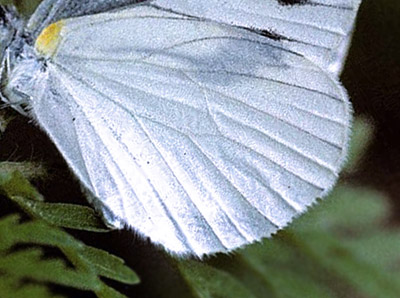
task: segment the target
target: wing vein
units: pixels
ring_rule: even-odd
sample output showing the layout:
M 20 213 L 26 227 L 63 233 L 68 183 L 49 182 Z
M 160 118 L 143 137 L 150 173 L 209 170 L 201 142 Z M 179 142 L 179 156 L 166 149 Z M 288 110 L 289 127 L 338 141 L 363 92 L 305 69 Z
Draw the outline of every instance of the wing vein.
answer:
M 143 132 L 145 133 L 148 139 L 157 151 L 159 154 L 161 158 L 169 168 L 171 173 L 174 177 L 179 183 L 189 198 L 191 198 L 190 197 L 182 183 L 175 174 L 163 155 L 155 144 L 155 143 L 152 139 L 147 131 L 144 127 L 143 123 L 140 122 L 137 117 L 141 117 L 140 116 L 136 116 L 130 111 L 122 107 L 124 109 L 129 113 L 133 115 L 141 127 Z M 199 213 L 203 215 L 204 220 L 207 222 L 208 226 L 212 232 L 220 242 L 221 246 L 222 246 L 226 249 L 227 249 L 225 245 L 222 242 L 222 240 L 207 221 L 203 214 L 192 200 L 190 200 L 194 206 L 195 206 Z M 152 121 L 152 120 L 145 117 L 143 117 L 150 121 Z M 230 217 L 227 214 L 228 218 Z M 239 234 L 241 233 L 238 230 Z
M 240 146 L 242 146 L 248 150 L 255 153 L 256 154 L 262 158 L 262 159 L 267 160 L 290 174 L 301 180 L 312 187 L 322 192 L 324 189 L 310 181 L 309 181 L 295 173 L 289 170 L 272 160 L 268 157 L 259 152 L 252 148 L 247 146 L 246 145 L 235 140 L 223 134 L 220 135 L 220 136 Z M 164 123 L 162 123 L 154 119 L 151 119 L 144 116 L 140 116 L 140 117 L 163 126 L 169 129 L 171 129 L 186 136 L 188 136 L 186 134 Z
M 248 108 L 261 113 L 265 115 L 276 119 L 291 127 L 299 130 L 321 141 L 322 142 L 339 150 L 343 150 L 340 146 L 336 144 L 326 140 L 302 128 L 291 123 L 284 119 L 278 117 L 265 111 L 259 110 L 256 108 L 236 98 L 219 92 L 205 87 L 211 91 L 221 95 L 231 100 L 235 101 L 248 107 Z
M 288 172 L 303 180 L 309 184 L 310 184 L 317 188 L 318 189 L 323 190 L 318 186 L 316 185 L 309 181 L 308 181 L 294 173 L 283 167 L 267 157 L 258 152 L 260 154 L 265 158 L 269 159 L 269 160 L 283 169 Z M 150 121 L 152 121 L 165 126 L 171 128 L 175 130 L 175 128 L 173 128 L 163 123 L 161 123 L 153 119 L 151 119 L 142 115 L 140 116 Z M 118 103 L 116 102 L 112 99 L 108 97 L 111 100 L 116 104 L 125 110 L 132 114 L 132 111 L 128 110 L 127 109 L 126 107 L 122 106 Z M 130 86 L 130 88 L 132 88 L 136 89 L 136 87 Z M 318 137 L 311 134 L 313 136 L 319 139 Z M 237 99 L 233 98 L 231 99 L 235 100 Z M 295 126 L 293 126 L 299 129 L 301 129 Z M 250 149 L 254 151 L 256 150 L 252 149 Z M 99 92 L 98 90 L 95 91 Z M 267 114 L 270 116 L 272 115 Z M 289 125 L 291 124 L 289 123 L 288 123 Z
M 343 36 L 345 36 L 345 34 L 341 33 L 343 32 L 335 31 L 325 28 L 321 28 L 315 25 L 305 23 L 288 19 L 278 18 L 279 17 L 263 14 L 262 17 L 264 18 L 268 18 L 279 21 L 285 22 L 291 24 L 303 26 L 312 28 L 324 33 L 330 33 L 334 35 Z M 246 14 L 246 10 L 232 9 L 234 11 L 244 11 Z M 266 29 L 257 28 L 257 29 L 264 30 Z M 309 44 L 309 45 L 313 45 L 318 46 L 314 44 Z
M 297 154 L 326 169 L 335 174 L 335 171 L 326 165 L 317 160 L 315 160 L 311 157 L 302 152 L 298 149 L 293 146 L 290 146 L 284 142 L 273 136 L 272 135 L 260 130 L 245 123 L 227 115 L 222 112 L 220 113 L 227 118 L 232 120 L 237 123 L 241 124 L 251 129 L 261 133 L 261 134 L 283 146 L 289 149 L 293 152 Z M 205 87 L 201 84 L 197 82 L 192 78 L 184 72 L 183 73 L 187 76 L 189 80 L 198 85 L 203 91 L 204 97 L 208 111 L 214 123 L 218 128 L 219 126 L 214 119 L 213 114 L 214 114 L 209 107 L 208 97 L 205 92 L 206 90 L 210 90 L 210 88 Z M 308 134 L 328 144 L 341 151 L 340 147 L 336 145 L 326 141 L 298 127 L 287 122 L 282 119 L 265 112 L 261 110 L 261 112 L 266 114 L 279 120 Z M 259 111 L 253 107 L 243 102 L 236 98 L 230 96 L 226 96 L 228 98 L 243 104 L 250 108 L 254 110 Z M 211 89 L 212 92 L 215 92 L 224 96 L 224 94 Z M 220 130 L 217 130 L 222 134 Z
M 325 96 L 341 103 L 343 103 L 343 100 L 326 93 L 322 92 L 318 90 L 308 88 L 301 86 L 295 85 L 285 82 L 265 77 L 254 76 L 252 75 L 239 73 L 225 72 L 224 73 L 212 71 L 206 71 L 202 70 L 201 73 L 218 74 L 223 74 L 228 75 L 241 76 L 254 79 L 266 80 L 274 83 L 283 84 L 288 86 L 305 90 Z M 338 121 L 322 115 L 314 113 L 311 111 L 300 108 L 293 104 L 289 103 L 285 103 L 279 102 L 282 104 L 295 108 L 295 109 L 325 120 L 342 126 L 346 125 Z M 185 73 L 192 72 L 197 72 L 193 70 L 182 69 L 169 67 L 164 65 L 142 61 L 130 61 L 136 63 L 141 63 L 149 65 L 172 70 L 177 71 L 184 71 Z M 202 87 L 207 88 L 226 97 L 233 99 L 242 103 L 243 102 L 234 98 L 219 91 L 214 90 L 208 87 Z M 84 58 L 80 57 L 64 55 L 76 60 L 84 60 Z M 135 75 L 138 77 L 149 78 L 145 76 Z M 87 59 L 96 61 L 96 59 L 89 58 Z M 103 75 L 104 78 L 111 79 L 110 78 Z M 113 61 L 119 62 L 119 60 L 114 59 Z M 92 72 L 98 75 L 101 75 L 96 72 Z M 102 59 L 98 59 L 101 61 L 107 61 Z M 136 87 L 138 90 L 141 90 Z M 153 78 L 150 79 L 154 80 Z
M 204 95 L 204 97 L 210 118 L 216 126 L 217 130 L 221 137 L 227 139 L 225 140 L 231 141 L 227 138 L 226 138 L 220 130 L 218 125 L 212 115 L 213 115 L 209 106 L 209 102 L 206 90 L 202 84 L 197 82 L 186 73 L 183 71 L 181 71 L 185 76 L 195 84 L 199 86 L 202 91 Z M 274 189 L 268 185 L 267 186 L 264 182 L 253 175 L 251 175 L 252 177 L 268 190 L 282 198 L 282 199 L 289 207 L 293 209 L 297 212 L 297 209 L 293 206 L 278 192 Z M 278 227 L 274 222 L 265 215 L 256 207 L 257 211 L 262 215 L 275 226 Z M 239 189 L 232 183 L 234 182 L 228 180 L 232 185 L 235 188 L 241 193 Z M 247 197 L 242 194 L 245 199 L 248 200 L 245 198 Z M 207 158 L 211 161 L 210 157 Z M 206 154 L 205 152 L 202 154 Z M 249 203 L 252 205 L 250 202 Z
M 249 129 L 256 132 L 260 133 L 267 138 L 283 146 L 288 149 L 292 152 L 310 161 L 318 166 L 319 166 L 329 171 L 335 175 L 335 171 L 328 166 L 324 164 L 317 160 L 313 159 L 313 157 L 307 155 L 303 152 L 293 146 L 290 146 L 277 138 L 246 123 L 222 113 L 218 113 L 229 119 L 239 124 L 244 126 Z
M 195 251 L 191 246 L 186 235 L 182 230 L 179 225 L 171 214 L 168 208 L 163 201 L 151 182 L 151 187 L 155 193 L 158 200 L 165 212 L 167 216 L 175 227 L 180 235 L 182 240 L 184 240 L 184 245 L 192 251 Z M 133 113 L 122 106 L 107 95 L 98 90 L 94 88 L 85 80 L 80 77 L 78 77 L 61 65 L 55 64 L 59 67 L 65 70 L 70 76 L 74 78 L 78 81 L 83 84 L 88 88 L 93 90 L 97 93 L 104 97 L 114 104 L 121 108 L 130 114 L 137 123 L 142 127 L 142 125 L 137 118 Z M 149 137 L 146 131 L 143 131 L 146 135 L 149 140 L 150 141 L 166 164 L 168 165 L 163 157 L 152 141 Z M 121 173 L 123 173 L 121 168 L 115 161 L 113 158 L 112 161 L 117 167 Z M 133 188 L 122 174 L 126 183 L 130 186 L 131 190 L 135 193 Z M 108 148 L 104 142 L 100 139 L 109 154 L 111 154 Z M 140 167 L 132 157 L 131 160 L 139 169 Z M 146 209 L 139 197 L 135 194 L 144 209 Z M 132 156 L 128 148 L 127 149 L 125 145 L 124 148 L 131 157 Z M 94 125 L 89 121 L 91 127 L 95 130 Z M 115 132 L 111 131 L 114 136 L 116 139 Z M 108 129 L 113 126 L 107 125 Z M 148 215 L 151 213 L 146 211 Z M 224 246 L 221 242 L 221 246 L 225 247 Z M 89 116 L 85 118 L 90 119 Z M 175 178 L 177 177 L 172 173 Z M 216 235 L 217 239 L 220 238 Z M 146 175 L 142 172 L 146 177 Z
M 188 136 L 191 142 L 195 144 L 200 150 L 205 157 L 209 160 L 218 171 L 232 186 L 250 205 L 254 207 L 253 205 L 240 190 L 239 188 L 234 185 L 233 181 L 229 180 L 217 165 L 213 162 L 211 157 L 205 152 L 199 144 L 196 143 L 192 137 Z M 208 112 L 208 114 L 213 122 L 217 128 L 218 132 L 222 135 L 222 134 L 219 129 L 217 124 L 212 116 L 212 113 L 210 108 L 209 105 L 208 97 L 206 92 L 202 85 L 194 80 L 187 74 L 183 71 L 180 72 L 187 77 L 187 78 L 195 84 L 199 86 L 202 91 L 204 95 L 204 100 L 206 104 Z M 259 214 L 260 214 L 265 218 L 273 225 L 278 228 L 278 226 L 260 210 L 256 207 L 255 208 Z M 261 183 L 262 186 L 265 183 Z M 268 189 L 267 185 L 265 187 Z
M 137 115 L 107 95 L 100 91 L 92 87 L 91 85 L 81 78 L 75 78 L 85 83 L 86 86 L 91 89 L 108 99 L 109 101 L 125 111 L 130 114 L 139 125 L 146 136 L 152 145 L 159 154 L 160 157 L 169 168 L 170 171 L 174 178 L 178 181 L 182 188 L 186 192 L 187 197 L 191 198 L 190 197 L 183 185 L 172 170 L 169 164 L 159 150 L 143 126 L 143 124 L 136 118 L 140 115 Z M 203 218 L 209 229 L 215 236 L 219 242 L 222 247 L 227 250 L 227 247 L 223 244 L 222 240 L 203 216 Z M 180 229 L 179 225 L 171 215 L 170 217 L 178 228 L 179 227 L 180 232 L 184 235 L 186 234 Z M 191 202 L 200 214 L 203 214 L 192 200 Z M 167 208 L 163 202 L 160 202 L 164 208 Z M 74 76 L 72 72 L 68 71 L 72 77 Z M 146 117 L 142 117 L 150 121 L 152 120 Z M 189 240 L 185 235 L 185 241 Z M 154 186 L 152 183 L 152 189 Z M 160 198 L 159 196 L 159 200 L 163 200 Z M 129 149 L 128 152 L 130 154 Z

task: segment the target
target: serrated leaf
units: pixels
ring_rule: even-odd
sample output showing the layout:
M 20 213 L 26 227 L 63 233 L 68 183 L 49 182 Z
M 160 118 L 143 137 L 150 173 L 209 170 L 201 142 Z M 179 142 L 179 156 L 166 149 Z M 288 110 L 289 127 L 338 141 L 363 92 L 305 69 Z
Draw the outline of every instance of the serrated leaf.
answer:
M 119 281 L 128 284 L 136 284 L 140 282 L 140 278 L 136 275 L 137 274 L 124 265 L 124 261 L 122 259 L 108 253 L 108 252 L 92 247 L 87 246 L 82 249 L 80 253 L 80 257 L 84 259 L 93 266 L 93 268 L 97 273 L 98 275 Z
M 19 205 L 26 213 L 35 218 L 42 219 L 53 225 L 62 227 L 89 231 L 98 232 L 106 232 L 110 231 L 93 209 L 85 206 L 71 204 L 51 203 L 42 202 L 43 198 L 40 194 L 20 172 L 15 170 L 11 171 L 7 171 L 8 163 L 0 163 L 0 191 Z
M 88 246 L 77 240 L 64 231 L 56 227 L 50 226 L 42 221 L 31 221 L 19 224 L 19 216 L 12 215 L 0 220 L 0 239 L 7 239 L 7 245 L 0 245 L 0 275 L 5 272 L 6 276 L 12 276 L 17 280 L 23 280 L 27 278 L 30 280 L 40 282 L 48 282 L 83 290 L 88 290 L 101 293 L 116 293 L 98 277 L 102 276 L 129 284 L 139 283 L 139 280 L 136 274 L 124 264 L 123 260 L 102 250 Z M 64 253 L 76 268 L 69 268 L 62 259 L 44 259 L 41 249 L 25 249 L 14 252 L 10 250 L 12 246 L 18 244 L 33 244 L 57 247 Z
M 0 227 L 3 221 L 9 223 L 6 230 L 0 230 L 0 234 L 12 245 L 19 243 L 23 244 L 27 244 L 48 245 L 58 247 L 70 247 L 77 249 L 83 247 L 83 244 L 64 231 L 55 227 L 49 226 L 45 222 L 37 221 L 31 221 L 20 224 L 14 226 L 16 216 L 10 216 L 0 220 Z
M 0 171 L 0 188 L 4 194 L 15 202 L 27 213 L 37 220 L 19 223 L 19 216 L 10 216 L 0 219 L 0 238 L 5 240 L 0 243 L 0 271 L 18 280 L 29 279 L 34 281 L 51 283 L 92 291 L 103 297 L 110 295 L 114 297 L 125 297 L 105 284 L 99 277 L 105 277 L 129 284 L 134 284 L 139 282 L 138 276 L 124 264 L 123 260 L 104 251 L 85 245 L 56 226 L 60 226 L 77 229 L 100 232 L 109 231 L 95 214 L 94 210 L 87 207 L 69 204 L 49 203 L 38 201 L 38 193 L 24 177 L 17 171 Z M 75 268 L 68 268 L 61 259 L 47 260 L 41 258 L 41 250 L 27 250 L 8 253 L 16 244 L 37 245 L 48 245 L 56 247 L 71 261 Z M 33 197 L 37 200 L 29 199 L 23 196 Z
M 30 249 L 9 254 L 0 258 L 0 272 L 6 272 L 6 275 L 22 280 L 26 278 L 40 282 L 49 282 L 61 285 L 68 286 L 83 290 L 96 289 L 99 287 L 99 281 L 95 275 L 75 270 L 76 269 L 67 268 L 65 263 L 60 259 L 42 259 L 42 251 L 38 249 Z
M 40 202 L 27 199 L 20 196 L 9 197 L 20 206 L 23 210 L 34 218 L 41 219 L 52 225 L 57 226 L 74 229 L 98 232 L 109 232 L 110 230 L 105 226 L 103 222 L 93 209 L 85 206 L 70 204 Z

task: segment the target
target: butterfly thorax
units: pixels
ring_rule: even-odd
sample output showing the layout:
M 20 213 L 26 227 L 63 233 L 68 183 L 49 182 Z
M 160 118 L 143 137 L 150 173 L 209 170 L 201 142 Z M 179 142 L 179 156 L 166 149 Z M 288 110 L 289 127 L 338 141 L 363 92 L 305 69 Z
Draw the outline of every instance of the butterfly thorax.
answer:
M 0 59 L 1 63 L 0 74 L 0 97 L 2 101 L 9 105 L 22 114 L 26 114 L 31 97 L 32 87 L 37 79 L 37 75 L 44 66 L 44 62 L 39 60 L 35 53 L 29 33 L 24 31 L 24 20 L 18 16 L 15 10 L 8 7 L 0 6 Z

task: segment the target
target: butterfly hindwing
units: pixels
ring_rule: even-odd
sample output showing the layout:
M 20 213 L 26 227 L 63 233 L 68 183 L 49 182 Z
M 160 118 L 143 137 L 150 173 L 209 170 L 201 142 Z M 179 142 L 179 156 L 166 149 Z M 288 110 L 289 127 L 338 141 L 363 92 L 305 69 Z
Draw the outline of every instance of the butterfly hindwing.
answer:
M 268 236 L 284 226 L 333 186 L 344 159 L 349 131 L 350 112 L 346 94 L 334 79 L 304 57 L 283 47 L 281 42 L 264 37 L 247 30 L 168 12 L 153 6 L 141 5 L 115 12 L 65 20 L 57 50 L 47 63 L 47 74 L 40 84 L 63 91 L 46 97 L 45 92 L 33 97 L 32 108 L 37 120 L 49 134 L 82 182 L 99 200 L 98 206 L 107 211 L 106 219 L 112 224 L 124 223 L 176 253 L 200 255 L 229 250 Z M 55 127 L 57 101 L 65 112 L 62 126 Z

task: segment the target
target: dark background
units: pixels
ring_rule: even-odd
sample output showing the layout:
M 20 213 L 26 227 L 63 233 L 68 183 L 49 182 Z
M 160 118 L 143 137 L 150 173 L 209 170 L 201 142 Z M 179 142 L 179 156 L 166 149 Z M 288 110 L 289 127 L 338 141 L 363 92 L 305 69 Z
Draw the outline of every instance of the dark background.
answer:
M 375 125 L 375 137 L 372 145 L 369 149 L 361 167 L 355 176 L 358 182 L 371 185 L 389 195 L 393 205 L 392 219 L 400 224 L 400 202 L 399 198 L 400 190 L 400 39 L 400 2 L 388 0 L 364 0 L 361 6 L 352 45 L 342 77 L 342 82 L 347 89 L 356 115 L 367 115 Z

